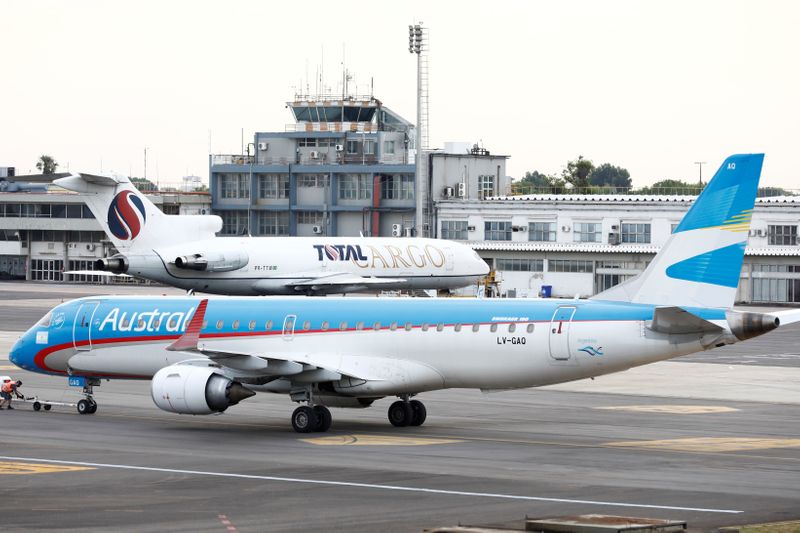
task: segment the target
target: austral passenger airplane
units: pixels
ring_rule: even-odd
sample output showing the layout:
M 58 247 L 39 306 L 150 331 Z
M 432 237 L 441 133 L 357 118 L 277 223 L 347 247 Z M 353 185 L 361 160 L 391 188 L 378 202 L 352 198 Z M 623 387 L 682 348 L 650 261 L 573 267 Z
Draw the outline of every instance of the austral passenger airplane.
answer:
M 103 296 L 79 299 L 57 306 L 15 343 L 9 360 L 28 371 L 65 376 L 84 388 L 85 397 L 79 404 L 80 413 L 96 411 L 91 388 L 104 378 L 152 380 L 152 398 L 158 407 L 169 412 L 198 415 L 220 412 L 257 392 L 284 393 L 300 404 L 291 417 L 297 432 L 326 431 L 331 425 L 329 406 L 363 408 L 386 396 L 399 397 L 388 409 L 389 420 L 394 426 L 420 425 L 426 420 L 426 408 L 414 395 L 443 388 L 509 389 L 540 386 L 597 376 L 745 340 L 798 320 L 797 311 L 768 314 L 732 311 L 763 159 L 763 154 L 729 156 L 646 270 L 638 277 L 587 300 L 532 299 L 272 298 L 125 297 Z
M 59 186 L 82 193 L 88 206 L 121 255 L 97 261 L 94 271 L 73 272 L 93 275 L 99 270 L 115 274 L 126 274 L 189 290 L 226 295 L 319 294 L 405 289 L 453 289 L 476 283 L 489 272 L 489 268 L 471 247 L 450 241 L 423 238 L 242 237 L 215 237 L 222 225 L 221 217 L 208 215 L 190 216 L 166 216 L 131 184 L 126 177 L 73 174 L 53 181 Z

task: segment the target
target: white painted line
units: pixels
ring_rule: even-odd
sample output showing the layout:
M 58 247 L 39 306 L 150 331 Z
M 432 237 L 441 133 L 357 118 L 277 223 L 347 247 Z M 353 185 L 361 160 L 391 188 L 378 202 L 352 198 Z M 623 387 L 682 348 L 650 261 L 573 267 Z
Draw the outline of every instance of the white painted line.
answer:
M 478 497 L 515 500 L 548 502 L 637 508 L 734 514 L 740 514 L 744 512 L 740 510 L 717 509 L 614 502 L 587 500 L 540 497 L 508 494 L 459 491 L 418 487 L 413 487 L 364 483 L 269 476 L 187 470 L 125 465 L 70 461 L 22 457 L 0 456 L 0 459 L 15 461 L 25 461 L 119 469 L 218 477 L 321 485 L 373 489 L 447 495 Z

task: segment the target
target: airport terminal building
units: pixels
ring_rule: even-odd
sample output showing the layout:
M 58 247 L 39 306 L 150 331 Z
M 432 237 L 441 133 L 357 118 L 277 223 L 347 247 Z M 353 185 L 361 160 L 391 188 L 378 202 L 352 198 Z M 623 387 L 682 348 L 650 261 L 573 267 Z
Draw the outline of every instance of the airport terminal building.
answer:
M 538 296 L 544 286 L 551 286 L 552 295 L 558 297 L 591 296 L 634 276 L 642 271 L 666 241 L 694 200 L 692 196 L 600 195 L 563 195 L 497 196 L 484 199 L 449 198 L 436 203 L 438 237 L 468 242 L 490 265 L 496 278 L 495 288 L 498 295 L 512 297 Z M 751 303 L 800 303 L 800 247 L 798 243 L 798 223 L 800 219 L 800 196 L 758 198 L 755 207 L 736 301 Z

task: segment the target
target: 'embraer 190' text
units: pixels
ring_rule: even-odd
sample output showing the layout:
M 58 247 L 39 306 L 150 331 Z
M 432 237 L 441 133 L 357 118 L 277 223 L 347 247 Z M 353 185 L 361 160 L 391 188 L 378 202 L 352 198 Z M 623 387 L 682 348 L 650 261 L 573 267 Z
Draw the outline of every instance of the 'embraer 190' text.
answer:
M 138 312 L 120 312 L 119 308 L 112 309 L 102 321 L 98 329 L 102 332 L 107 326 L 111 331 L 134 332 L 141 332 L 145 331 L 152 332 L 163 330 L 169 332 L 177 332 L 184 331 L 196 308 L 192 307 L 187 312 L 177 311 L 161 311 L 157 308 L 150 311 Z

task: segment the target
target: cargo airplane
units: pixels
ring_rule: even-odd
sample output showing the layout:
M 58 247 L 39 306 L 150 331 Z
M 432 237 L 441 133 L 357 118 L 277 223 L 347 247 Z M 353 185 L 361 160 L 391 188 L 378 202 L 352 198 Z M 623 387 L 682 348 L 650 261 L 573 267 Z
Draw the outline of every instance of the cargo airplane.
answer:
M 97 410 L 91 389 L 102 379 L 151 379 L 152 398 L 159 408 L 176 413 L 200 415 L 221 412 L 258 392 L 282 393 L 301 404 L 292 414 L 291 423 L 297 432 L 327 431 L 332 423 L 329 407 L 365 408 L 384 397 L 398 397 L 388 408 L 388 417 L 393 426 L 418 426 L 426 420 L 426 408 L 416 395 L 443 388 L 510 389 L 541 386 L 597 376 L 746 340 L 798 319 L 796 310 L 772 314 L 732 311 L 763 159 L 763 154 L 729 156 L 658 254 L 640 276 L 587 300 L 543 299 L 290 298 L 196 297 L 87 297 L 58 305 L 16 342 L 9 359 L 25 370 L 68 377 L 73 384 L 83 385 L 85 397 L 78 405 L 81 414 Z
M 85 274 L 105 273 L 130 275 L 189 290 L 226 295 L 319 294 L 408 289 L 454 289 L 476 283 L 489 272 L 489 266 L 467 245 L 445 240 L 420 238 L 338 237 L 216 237 L 222 226 L 221 217 L 210 215 L 165 215 L 132 185 L 127 177 L 73 174 L 53 181 L 59 186 L 83 194 L 86 203 L 120 254 L 96 261 L 94 271 L 66 272 Z

